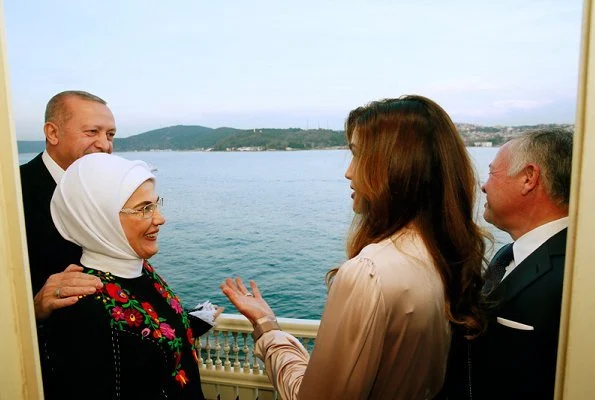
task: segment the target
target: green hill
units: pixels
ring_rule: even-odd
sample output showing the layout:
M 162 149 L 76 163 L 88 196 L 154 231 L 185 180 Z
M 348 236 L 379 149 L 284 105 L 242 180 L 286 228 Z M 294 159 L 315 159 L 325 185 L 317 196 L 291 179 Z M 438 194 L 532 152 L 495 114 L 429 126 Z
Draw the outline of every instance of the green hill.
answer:
M 150 131 L 126 138 L 115 138 L 114 147 L 119 151 L 173 150 L 204 150 L 208 149 L 216 151 L 236 150 L 242 148 L 257 148 L 261 150 L 283 150 L 287 148 L 298 149 L 310 149 L 345 146 L 346 142 L 342 131 L 322 130 L 303 130 L 298 128 L 280 129 L 259 129 L 243 130 L 226 127 L 214 129 L 201 126 L 186 126 L 180 125 Z
M 219 141 L 231 136 L 235 135 L 243 131 L 231 128 L 220 128 L 214 129 L 201 126 L 191 126 L 179 125 L 153 130 L 125 138 L 115 138 L 114 147 L 119 151 L 135 151 L 158 150 L 197 150 L 211 148 L 215 146 Z
M 298 128 L 278 129 L 264 128 L 244 130 L 226 127 L 215 129 L 197 125 L 178 125 L 153 130 L 125 138 L 116 137 L 114 147 L 118 152 L 133 151 L 168 150 L 200 150 L 223 151 L 246 150 L 303 150 L 342 147 L 347 145 L 343 130 L 339 131 L 324 129 L 315 129 L 305 130 Z M 570 124 L 531 125 L 514 127 L 506 126 L 489 127 L 470 124 L 456 124 L 463 139 L 467 145 L 472 146 L 479 142 L 489 142 L 496 147 L 512 137 L 518 136 L 527 130 L 554 126 L 572 130 L 574 126 Z M 45 145 L 43 141 L 18 141 L 18 147 L 19 153 L 33 153 L 42 151 Z
M 125 138 L 115 138 L 114 147 L 118 152 L 135 151 L 166 150 L 211 150 L 215 151 L 244 150 L 248 148 L 255 150 L 315 149 L 342 146 L 346 146 L 346 141 L 342 131 L 325 130 L 320 129 L 312 130 L 303 130 L 299 128 L 279 129 L 254 129 L 246 130 L 224 127 L 214 129 L 202 126 L 194 126 L 178 125 L 153 130 Z M 46 142 L 40 141 L 18 141 L 19 153 L 42 152 Z
M 250 147 L 257 147 L 263 150 L 284 150 L 289 148 L 294 149 L 315 149 L 344 146 L 348 145 L 342 131 L 322 130 L 323 129 L 311 130 L 304 130 L 296 128 L 288 129 L 255 129 L 248 131 L 244 131 L 236 135 L 230 136 L 221 140 L 214 146 L 214 150 L 221 151 L 229 149 L 234 149 Z

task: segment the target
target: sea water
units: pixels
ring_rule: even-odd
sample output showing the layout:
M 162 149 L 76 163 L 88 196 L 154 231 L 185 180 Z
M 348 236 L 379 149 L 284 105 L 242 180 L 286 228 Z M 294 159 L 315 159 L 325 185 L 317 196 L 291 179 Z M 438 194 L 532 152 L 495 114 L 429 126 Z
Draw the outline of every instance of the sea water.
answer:
M 126 158 L 143 160 L 157 167 L 157 189 L 164 202 L 163 212 L 167 221 L 159 231 L 160 252 L 150 260 L 188 308 L 207 299 L 226 308 L 226 312 L 237 312 L 220 292 L 219 286 L 225 278 L 237 276 L 256 280 L 264 296 L 279 317 L 320 319 L 327 293 L 323 278 L 327 271 L 345 261 L 345 237 L 353 217 L 351 191 L 344 174 L 352 156 L 345 150 L 309 151 L 261 152 L 143 152 L 116 153 Z M 469 148 L 481 183 L 487 179 L 488 167 L 498 148 Z M 495 249 L 510 239 L 507 235 L 490 227 L 496 239 Z M 487 227 L 481 216 L 485 199 L 480 195 L 477 206 L 477 222 Z M 36 154 L 20 154 L 20 164 L 29 161 Z

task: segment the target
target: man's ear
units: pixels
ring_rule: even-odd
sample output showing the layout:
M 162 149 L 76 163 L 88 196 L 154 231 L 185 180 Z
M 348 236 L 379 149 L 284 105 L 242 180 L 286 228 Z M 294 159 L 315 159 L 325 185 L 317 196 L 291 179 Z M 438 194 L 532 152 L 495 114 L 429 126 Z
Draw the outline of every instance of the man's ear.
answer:
M 46 141 L 52 145 L 57 145 L 59 141 L 58 136 L 58 127 L 55 123 L 51 122 L 46 122 L 44 125 L 44 132 L 46 139 Z
M 525 195 L 529 193 L 534 190 L 537 186 L 539 182 L 540 178 L 540 169 L 538 165 L 534 164 L 528 164 L 521 173 L 524 180 L 523 183 L 522 194 Z

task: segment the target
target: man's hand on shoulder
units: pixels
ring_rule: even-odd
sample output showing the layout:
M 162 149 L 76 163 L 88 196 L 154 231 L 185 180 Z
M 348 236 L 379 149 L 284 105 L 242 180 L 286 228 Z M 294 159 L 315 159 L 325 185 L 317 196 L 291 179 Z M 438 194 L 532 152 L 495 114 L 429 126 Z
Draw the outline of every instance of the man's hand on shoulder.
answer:
M 48 318 L 54 310 L 75 304 L 78 300 L 80 296 L 94 294 L 98 288 L 99 290 L 103 285 L 98 277 L 83 273 L 83 267 L 71 263 L 63 272 L 57 273 L 50 276 L 40 290 L 34 297 L 35 320 L 40 321 Z

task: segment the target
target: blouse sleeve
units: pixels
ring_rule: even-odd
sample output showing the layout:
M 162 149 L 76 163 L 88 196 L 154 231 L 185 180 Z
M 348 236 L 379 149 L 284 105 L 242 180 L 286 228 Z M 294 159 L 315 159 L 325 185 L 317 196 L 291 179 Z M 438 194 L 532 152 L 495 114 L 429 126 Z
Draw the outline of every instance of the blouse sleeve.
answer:
M 283 399 L 328 399 L 332 398 L 351 399 L 367 398 L 373 384 L 381 357 L 383 341 L 386 329 L 385 307 L 374 263 L 370 259 L 357 258 L 348 261 L 340 268 L 331 287 L 311 357 L 297 339 L 285 332 L 271 331 L 264 334 L 256 344 L 256 355 L 265 361 L 266 368 L 268 375 Z

